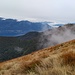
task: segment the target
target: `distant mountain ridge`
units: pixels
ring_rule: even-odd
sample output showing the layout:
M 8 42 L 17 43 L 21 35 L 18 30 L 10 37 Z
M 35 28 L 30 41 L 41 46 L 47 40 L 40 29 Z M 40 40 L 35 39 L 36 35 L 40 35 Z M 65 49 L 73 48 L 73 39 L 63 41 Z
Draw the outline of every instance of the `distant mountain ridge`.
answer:
M 51 23 L 52 25 L 52 22 L 32 22 L 26 20 L 18 21 L 15 19 L 6 19 L 0 18 L 0 36 L 18 36 L 23 35 L 29 32 L 36 31 L 38 32 L 43 31 L 50 29 L 54 27 L 56 27 L 56 25 L 53 26 L 49 24 Z M 61 25 L 61 24 L 60 23 L 60 25 Z
M 18 21 L 14 19 L 2 19 L 1 17 L 0 22 L 0 36 L 16 36 L 23 35 L 31 31 L 43 31 L 43 27 L 45 27 L 44 31 L 45 30 L 47 30 L 51 28 L 51 26 L 49 26 L 46 22 L 45 24 L 40 22 L 35 22 L 25 21 L 21 20 L 23 21 Z

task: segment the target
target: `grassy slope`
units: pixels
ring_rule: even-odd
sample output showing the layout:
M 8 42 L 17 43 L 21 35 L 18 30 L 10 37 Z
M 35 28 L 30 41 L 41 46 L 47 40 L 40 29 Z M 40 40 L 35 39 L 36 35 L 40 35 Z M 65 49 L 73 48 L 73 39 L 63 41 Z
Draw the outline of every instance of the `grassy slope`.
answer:
M 0 64 L 0 75 L 75 75 L 75 40 L 73 40 L 71 41 L 57 45 L 53 47 L 42 49 L 44 50 L 40 50 L 36 52 L 34 52 L 30 54 L 19 58 L 13 59 L 12 60 L 1 63 Z

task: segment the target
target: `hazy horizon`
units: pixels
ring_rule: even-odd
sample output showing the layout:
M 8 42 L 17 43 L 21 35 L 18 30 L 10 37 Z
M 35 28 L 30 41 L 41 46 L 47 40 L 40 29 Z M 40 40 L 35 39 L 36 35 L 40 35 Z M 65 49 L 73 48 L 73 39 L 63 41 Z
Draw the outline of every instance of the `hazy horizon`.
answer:
M 75 14 L 74 16 L 75 12 L 75 7 L 74 9 L 75 5 L 75 0 L 0 0 L 0 17 L 6 18 L 10 18 L 20 20 L 27 20 L 35 22 L 36 21 L 46 21 L 55 22 L 70 23 L 75 23 Z

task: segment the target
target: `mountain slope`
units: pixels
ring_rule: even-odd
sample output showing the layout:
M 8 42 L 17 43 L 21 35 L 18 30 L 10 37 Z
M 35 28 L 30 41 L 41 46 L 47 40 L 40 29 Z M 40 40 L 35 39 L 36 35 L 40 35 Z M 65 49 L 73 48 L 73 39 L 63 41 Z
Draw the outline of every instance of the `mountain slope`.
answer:
M 0 61 L 4 61 L 7 60 L 21 56 L 28 54 L 39 49 L 37 49 L 38 40 L 36 40 L 40 37 L 40 33 L 38 32 L 30 32 L 26 34 L 27 35 L 16 37 L 0 37 Z
M 63 75 L 67 74 L 65 75 L 74 75 L 75 73 L 75 50 L 74 52 L 75 48 L 75 40 L 73 40 L 65 43 L 64 43 L 51 47 L 40 50 L 36 52 L 31 53 L 31 54 L 18 58 L 8 61 L 1 63 L 0 64 L 0 75 L 61 75 L 59 74 Z
M 70 40 L 75 39 L 75 25 L 73 24 L 67 24 L 69 25 L 60 26 L 62 27 L 55 28 L 42 32 L 30 32 L 24 35 L 15 37 L 0 37 L 0 62 L 12 59 L 13 58 L 19 57 L 25 55 L 26 55 L 30 53 L 38 50 L 41 49 L 51 46 L 53 46 L 57 44 L 59 44 L 63 42 L 69 41 Z

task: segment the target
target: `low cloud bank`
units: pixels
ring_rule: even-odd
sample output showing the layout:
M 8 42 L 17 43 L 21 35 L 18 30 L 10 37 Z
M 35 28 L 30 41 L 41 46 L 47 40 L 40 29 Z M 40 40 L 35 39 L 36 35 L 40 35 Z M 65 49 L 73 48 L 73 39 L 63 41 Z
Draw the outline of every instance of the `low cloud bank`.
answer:
M 55 28 L 54 29 L 43 32 L 43 33 L 40 38 L 39 40 L 39 44 L 38 48 L 41 47 L 41 48 L 45 48 L 50 46 L 54 46 L 54 45 L 58 44 L 71 40 L 75 39 L 75 25 L 71 24 L 67 24 L 69 25 L 65 25 L 61 27 Z

